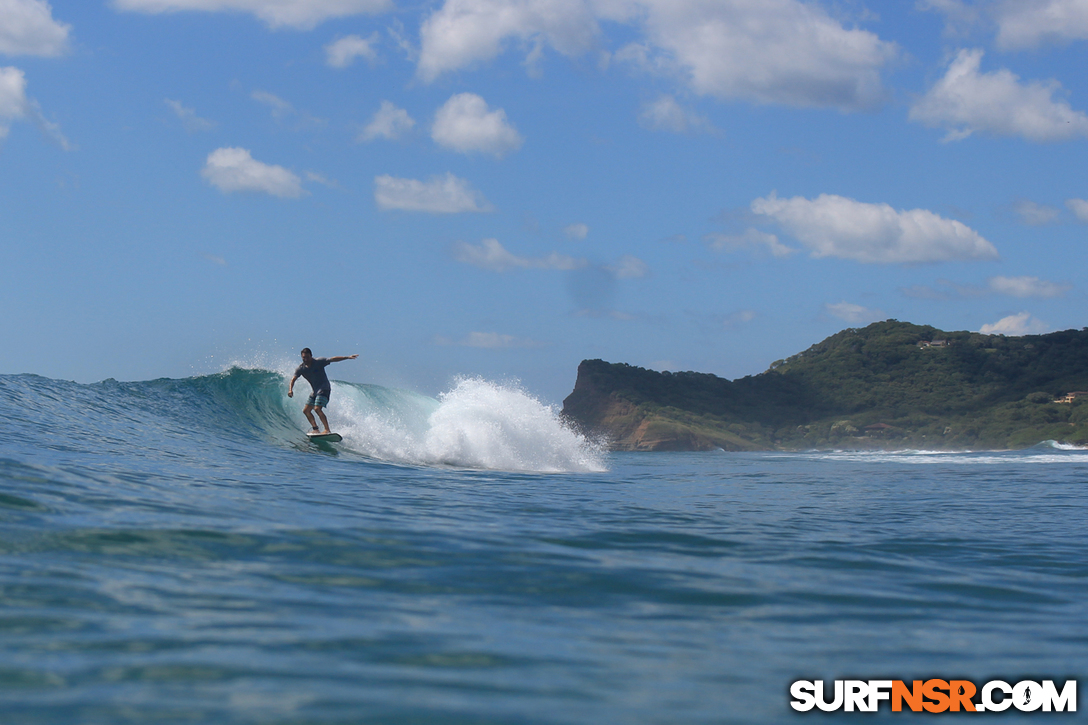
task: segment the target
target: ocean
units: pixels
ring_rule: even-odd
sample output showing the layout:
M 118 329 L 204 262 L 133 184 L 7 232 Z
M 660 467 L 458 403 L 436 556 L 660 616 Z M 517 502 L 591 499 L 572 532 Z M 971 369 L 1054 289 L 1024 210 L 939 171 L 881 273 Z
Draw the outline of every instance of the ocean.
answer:
M 1018 452 L 609 453 L 561 425 L 556 410 L 514 385 L 465 378 L 438 399 L 376 386 L 335 382 L 329 418 L 344 442 L 318 445 L 307 441 L 300 397 L 287 399 L 285 371 L 233 368 L 220 374 L 150 381 L 79 384 L 29 375 L 0 375 L 0 721 L 6 725 L 128 724 L 555 723 L 659 724 L 836 721 L 944 722 L 960 716 L 902 713 L 797 713 L 790 707 L 792 681 L 854 679 L 1083 680 L 1088 660 L 1088 453 L 1049 442 Z M 1011 710 L 995 717 L 1003 723 L 1068 720 L 1069 715 Z

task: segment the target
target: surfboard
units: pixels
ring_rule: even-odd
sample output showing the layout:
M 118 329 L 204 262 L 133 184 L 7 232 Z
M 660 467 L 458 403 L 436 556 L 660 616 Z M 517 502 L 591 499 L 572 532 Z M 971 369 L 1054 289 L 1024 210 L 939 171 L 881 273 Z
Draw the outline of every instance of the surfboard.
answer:
M 342 441 L 342 436 L 337 433 L 324 434 L 311 432 L 307 434 L 310 440 L 320 442 L 338 442 Z

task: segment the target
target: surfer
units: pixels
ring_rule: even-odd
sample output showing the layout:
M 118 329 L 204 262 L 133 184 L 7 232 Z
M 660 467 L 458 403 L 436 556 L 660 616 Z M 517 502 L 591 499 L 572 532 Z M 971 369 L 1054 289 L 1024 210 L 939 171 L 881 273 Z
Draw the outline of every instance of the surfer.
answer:
M 313 358 L 310 348 L 304 348 L 301 352 L 302 364 L 298 366 L 289 384 L 288 396 L 293 398 L 293 388 L 296 380 L 300 377 L 304 377 L 311 385 L 312 393 L 309 397 L 303 411 L 312 428 L 312 433 L 318 433 L 319 429 L 313 416 L 315 410 L 324 427 L 323 434 L 330 434 L 328 422 L 322 408 L 328 404 L 331 393 L 331 384 L 325 370 L 330 363 L 358 358 L 357 354 L 346 356 L 339 356 L 327 358 Z

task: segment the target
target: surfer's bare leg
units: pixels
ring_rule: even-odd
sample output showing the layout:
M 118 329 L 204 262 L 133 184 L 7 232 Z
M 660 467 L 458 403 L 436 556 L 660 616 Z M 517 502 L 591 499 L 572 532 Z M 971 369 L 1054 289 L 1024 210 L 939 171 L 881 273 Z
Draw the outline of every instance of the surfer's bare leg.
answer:
M 304 414 L 311 425 L 312 430 L 318 430 L 316 422 L 312 413 L 314 407 L 310 405 L 305 405 L 303 409 Z M 323 421 L 325 417 L 321 412 L 321 409 L 317 408 L 318 412 Z M 328 427 L 326 423 L 326 429 Z
M 323 433 L 327 434 L 331 433 L 327 419 L 323 411 L 323 407 L 317 406 L 319 407 L 315 407 L 316 412 L 322 423 L 324 428 Z M 311 417 L 311 423 L 313 422 Z

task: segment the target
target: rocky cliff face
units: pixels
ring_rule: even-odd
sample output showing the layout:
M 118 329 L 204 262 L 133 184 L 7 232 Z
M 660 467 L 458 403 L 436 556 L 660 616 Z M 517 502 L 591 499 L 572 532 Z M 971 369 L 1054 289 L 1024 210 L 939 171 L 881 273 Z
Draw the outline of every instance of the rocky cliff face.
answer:
M 564 415 L 588 434 L 606 438 L 614 450 L 629 451 L 702 450 L 781 450 L 815 448 L 884 449 L 921 448 L 951 450 L 1023 448 L 1049 440 L 1088 446 L 1088 397 L 1066 399 L 1070 392 L 1088 390 L 1088 328 L 1022 337 L 952 332 L 890 320 L 859 329 L 846 329 L 787 359 L 778 361 L 763 373 L 731 381 L 707 374 L 658 372 L 629 365 L 587 359 L 580 364 L 574 390 L 564 402 Z
M 588 435 L 605 438 L 612 449 L 620 451 L 693 451 L 723 449 L 728 450 L 755 450 L 765 447 L 753 443 L 694 416 L 685 421 L 678 411 L 654 411 L 635 403 L 615 388 L 614 366 L 599 360 L 587 360 L 580 363 L 574 391 L 564 401 L 563 414 Z

